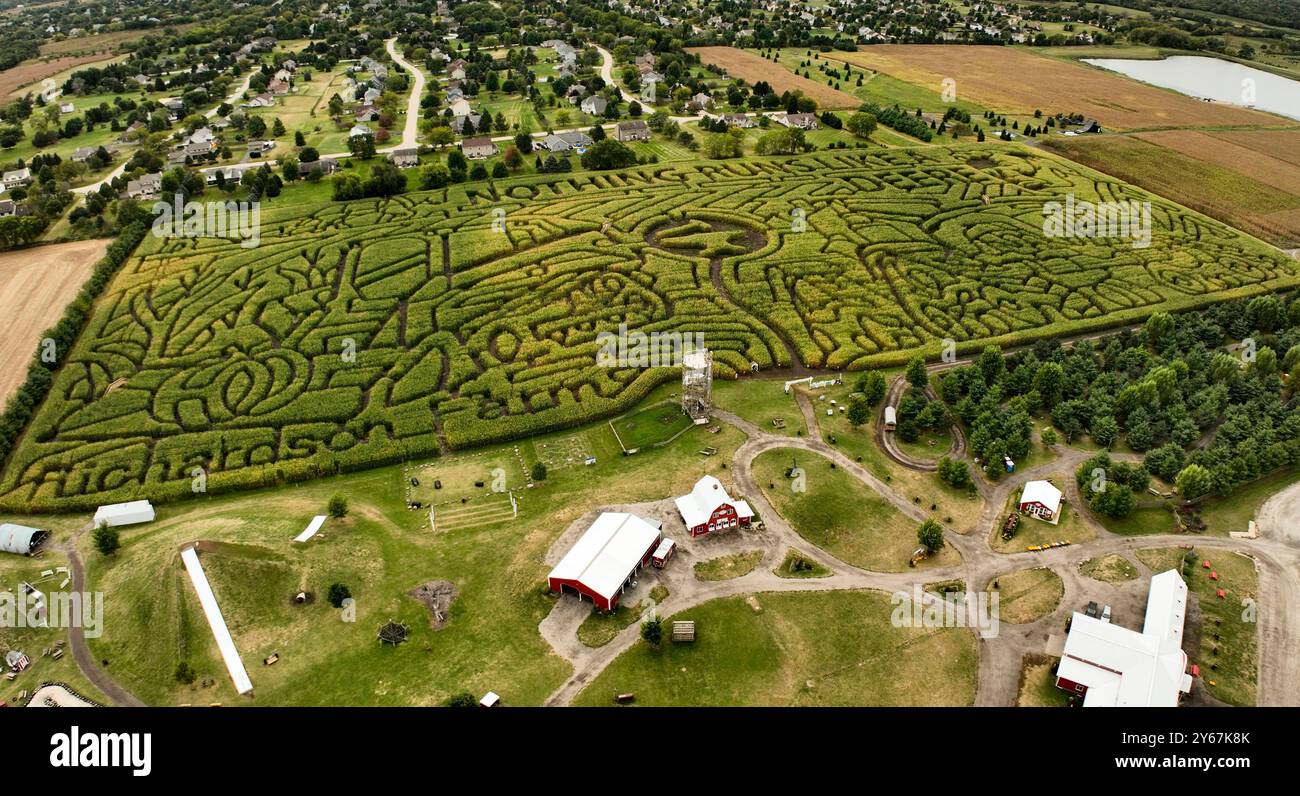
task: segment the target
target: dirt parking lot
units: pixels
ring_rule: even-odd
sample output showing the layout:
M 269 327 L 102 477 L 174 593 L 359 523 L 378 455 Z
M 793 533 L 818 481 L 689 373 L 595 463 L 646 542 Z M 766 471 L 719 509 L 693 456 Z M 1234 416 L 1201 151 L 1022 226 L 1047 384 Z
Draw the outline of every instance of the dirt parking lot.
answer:
M 43 333 L 60 319 L 67 304 L 74 298 L 111 241 L 107 239 L 97 239 L 0 253 L 0 405 L 7 401 L 11 394 L 26 378 L 27 366 L 36 350 Z
M 1263 536 L 1291 543 L 1300 542 L 1300 482 L 1291 485 L 1269 498 L 1260 509 L 1257 519 L 1259 533 Z

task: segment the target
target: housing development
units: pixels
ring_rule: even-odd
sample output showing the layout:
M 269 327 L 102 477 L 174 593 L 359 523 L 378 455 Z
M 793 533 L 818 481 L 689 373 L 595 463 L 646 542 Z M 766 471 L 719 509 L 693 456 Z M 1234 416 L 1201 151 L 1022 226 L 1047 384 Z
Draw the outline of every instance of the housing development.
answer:
M 0 575 L 0 704 L 11 707 L 170 708 L 224 707 L 253 726 L 262 707 L 447 707 L 538 708 L 593 707 L 633 723 L 640 707 L 914 708 L 1263 708 L 1300 706 L 1300 6 L 1283 0 L 1130 2 L 899 0 L 469 0 L 1 2 L 0 11 Z

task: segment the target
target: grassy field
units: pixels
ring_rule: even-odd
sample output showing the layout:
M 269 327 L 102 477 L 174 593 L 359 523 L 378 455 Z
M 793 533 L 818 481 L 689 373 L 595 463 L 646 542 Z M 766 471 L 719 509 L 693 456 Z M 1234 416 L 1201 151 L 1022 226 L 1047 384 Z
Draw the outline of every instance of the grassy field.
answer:
M 1016 534 L 1010 540 L 1003 540 L 1001 530 L 1001 519 L 990 533 L 989 544 L 995 551 L 1004 553 L 1021 552 L 1030 547 L 1064 541 L 1075 545 L 1095 538 L 1096 532 L 1080 517 L 1078 508 L 1067 502 L 1063 502 L 1059 521 L 1056 525 L 1022 514 Z M 1017 510 L 1018 491 L 1010 497 L 1000 518 L 1005 518 L 1011 511 Z M 1050 480 L 1061 485 L 1069 475 L 1059 474 Z
M 577 631 L 578 639 L 587 647 L 600 647 L 612 640 L 618 633 L 638 620 L 641 614 L 641 608 L 618 605 L 613 612 L 605 613 L 593 609 L 591 613 L 580 625 Z
M 1300 479 L 1300 472 L 1292 467 L 1242 486 L 1226 497 L 1215 497 L 1204 500 L 1198 507 L 1198 511 L 1207 528 L 1206 534 L 1224 536 L 1232 532 L 1247 530 L 1250 520 L 1254 519 L 1260 507 L 1274 494 Z
M 718 557 L 695 563 L 693 568 L 696 579 L 704 581 L 717 581 L 734 579 L 747 575 L 753 571 L 760 562 L 764 552 L 760 550 L 752 550 Z
M 678 404 L 670 401 L 651 406 L 612 420 L 611 424 L 625 448 L 629 450 L 638 449 L 662 443 L 691 427 L 691 421 Z
M 909 469 L 893 461 L 877 445 L 874 437 L 877 418 L 874 414 L 868 423 L 855 428 L 849 421 L 846 413 L 837 412 L 829 417 L 822 411 L 815 414 L 823 438 L 877 477 L 886 482 L 899 494 L 912 502 L 917 509 L 926 512 L 928 516 L 963 534 L 973 531 L 984 503 L 978 494 L 954 488 L 938 479 L 937 475 Z M 813 392 L 814 397 L 823 396 L 844 406 L 853 393 L 855 378 L 849 377 L 846 384 Z M 888 369 L 884 374 L 887 380 L 892 379 L 896 372 Z
M 578 696 L 577 705 L 610 706 L 616 693 L 633 692 L 639 705 L 694 706 L 834 706 L 871 705 L 966 706 L 974 701 L 978 660 L 974 635 L 966 629 L 893 628 L 890 618 L 893 608 L 887 595 L 876 592 L 761 594 L 711 601 L 670 618 L 695 620 L 698 639 L 692 644 L 664 644 L 656 650 L 641 642 L 620 656 Z
M 1252 558 L 1225 551 L 1195 551 L 1190 555 L 1191 565 L 1184 567 L 1183 560 L 1189 551 L 1178 547 L 1166 548 L 1148 548 L 1136 551 L 1137 558 L 1154 573 L 1175 569 L 1181 570 L 1200 607 L 1200 625 L 1195 630 L 1196 646 L 1185 646 L 1191 663 L 1200 665 L 1201 675 L 1194 687 L 1205 688 L 1215 698 L 1232 705 L 1251 706 L 1256 703 L 1258 672 L 1258 642 L 1257 603 L 1260 599 L 1256 564 Z M 1203 560 L 1210 563 L 1209 569 L 1201 567 Z M 1221 599 L 1217 594 L 1221 588 L 1225 594 Z M 1212 573 L 1217 575 L 1217 580 L 1211 579 Z
M 149 704 L 281 704 L 433 705 L 460 691 L 498 691 L 510 705 L 538 704 L 571 673 L 567 663 L 552 654 L 536 629 L 555 602 L 545 591 L 545 553 L 562 530 L 588 510 L 607 502 L 632 502 L 684 493 L 703 474 L 719 474 L 744 437 L 726 428 L 710 440 L 721 449 L 718 457 L 703 459 L 687 439 L 631 457 L 603 456 L 596 466 L 557 468 L 542 485 L 520 492 L 518 519 L 431 530 L 426 512 L 406 509 L 407 470 L 396 466 L 319 479 L 303 485 L 217 497 L 202 496 L 161 508 L 156 522 L 124 530 L 123 547 L 113 559 L 92 552 L 83 537 L 90 589 L 107 592 L 105 634 L 90 645 L 96 658 L 108 660 L 110 672 Z M 236 697 L 177 554 L 181 544 L 206 540 L 201 558 L 256 690 L 252 700 Z M 458 591 L 442 629 L 432 629 L 430 613 L 407 592 L 431 580 L 448 580 Z M 349 497 L 349 517 L 328 522 L 317 537 L 303 545 L 291 541 L 336 492 Z M 513 457 L 513 444 L 433 460 L 444 471 L 476 470 L 485 459 Z M 347 623 L 324 599 L 332 582 L 347 584 L 357 603 L 356 621 Z M 377 626 L 391 619 L 407 623 L 411 640 L 395 648 L 376 643 Z M 574 434 L 595 434 L 604 423 L 532 439 L 534 448 L 559 444 Z M 210 686 L 178 684 L 173 675 L 180 661 L 189 662 Z M 589 642 L 615 629 L 593 619 L 584 634 Z M 291 598 L 301 589 L 314 595 L 309 605 L 296 605 Z M 274 652 L 281 657 L 275 666 L 260 663 Z M 85 525 L 85 515 L 58 521 Z
M 1121 584 L 1139 577 L 1139 572 L 1126 558 L 1118 554 L 1110 554 L 1099 558 L 1089 559 L 1080 563 L 1079 568 L 1080 573 L 1086 576 L 1099 581 L 1112 584 Z
M 777 380 L 744 378 L 740 380 L 715 380 L 713 384 L 713 399 L 715 406 L 738 415 L 768 433 L 786 436 L 800 436 L 807 433 L 804 419 L 793 394 L 784 392 L 782 382 Z
M 787 578 L 802 579 L 827 577 L 833 573 L 829 568 L 813 560 L 796 550 L 790 549 L 782 561 L 774 571 L 778 576 Z
M 147 239 L 109 287 L 0 480 L 0 506 L 70 510 L 122 498 L 184 496 L 192 467 L 205 466 L 213 491 L 272 485 L 517 438 L 625 412 L 658 384 L 677 377 L 671 368 L 605 367 L 596 362 L 599 333 L 618 329 L 705 334 L 720 383 L 756 363 L 762 368 L 787 368 L 795 357 L 810 366 L 838 369 L 896 365 L 914 348 L 954 334 L 963 350 L 989 341 L 1011 344 L 1143 318 L 1156 308 L 1175 309 L 1300 282 L 1294 262 L 1226 228 L 1155 199 L 1152 245 L 1144 249 L 1121 248 L 1126 268 L 1109 267 L 1122 243 L 1060 240 L 1019 233 L 1041 226 L 1043 200 L 1063 196 L 1144 197 L 1056 158 L 1005 146 L 864 150 L 674 166 L 472 183 L 386 201 L 314 204 L 274 203 L 262 213 L 261 247 L 247 250 L 226 239 Z M 682 220 L 726 241 L 713 264 L 703 252 L 667 247 L 651 232 Z M 508 214 L 505 232 L 493 230 L 488 199 Z M 802 233 L 789 226 L 795 206 L 810 210 Z M 906 265 L 889 254 L 906 243 Z
M 1019 694 L 1016 703 L 1017 707 L 1067 707 L 1071 696 L 1055 686 L 1055 676 L 1052 672 L 1052 668 L 1059 659 L 1045 656 L 1026 656 L 1021 677 Z
M 892 572 L 907 570 L 909 557 L 917 547 L 916 530 L 920 523 L 908 517 L 856 478 L 839 468 L 831 469 L 828 461 L 819 455 L 787 449 L 773 449 L 762 454 L 753 460 L 754 477 L 770 503 L 795 530 L 812 544 L 849 564 L 875 571 Z M 922 567 L 940 567 L 957 563 L 961 558 L 954 548 L 946 547 L 923 562 Z M 793 458 L 805 472 L 805 492 L 794 491 L 794 482 L 783 475 Z
M 985 591 L 996 592 L 1000 595 L 1000 620 L 1015 624 L 1024 624 L 1036 621 L 1053 612 L 1059 604 L 1064 593 L 1064 585 L 1060 577 L 1049 568 L 1041 567 L 1004 574 L 988 584 Z

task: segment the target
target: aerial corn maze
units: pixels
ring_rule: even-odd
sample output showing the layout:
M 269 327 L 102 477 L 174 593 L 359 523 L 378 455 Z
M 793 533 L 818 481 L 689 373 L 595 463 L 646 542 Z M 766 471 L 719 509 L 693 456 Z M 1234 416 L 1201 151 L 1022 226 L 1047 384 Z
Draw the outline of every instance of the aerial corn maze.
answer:
M 0 506 L 44 509 L 77 508 L 114 499 L 175 497 L 189 491 L 195 468 L 204 469 L 210 490 L 262 485 L 417 457 L 571 426 L 626 410 L 674 371 L 597 365 L 598 332 L 702 332 L 720 378 L 759 368 L 852 369 L 896 363 L 951 338 L 967 351 L 993 341 L 1005 345 L 1143 320 L 1152 310 L 1181 308 L 1297 283 L 1296 264 L 1252 238 L 1110 178 L 1020 147 L 970 145 L 909 150 L 841 150 L 792 158 L 645 166 L 625 172 L 531 177 L 376 200 L 263 209 L 260 248 L 220 239 L 154 239 L 151 235 L 118 274 L 7 464 L 0 488 Z M 1043 234 L 1043 207 L 1069 194 L 1079 201 L 1151 201 L 1152 245 L 1136 249 L 1128 239 L 1050 238 Z

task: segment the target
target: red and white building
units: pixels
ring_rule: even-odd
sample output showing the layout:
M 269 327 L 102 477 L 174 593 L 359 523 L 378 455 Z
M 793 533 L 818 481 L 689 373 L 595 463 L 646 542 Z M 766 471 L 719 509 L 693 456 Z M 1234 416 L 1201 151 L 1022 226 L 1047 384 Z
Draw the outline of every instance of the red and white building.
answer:
M 746 501 L 731 499 L 717 478 L 705 475 L 695 485 L 691 493 L 675 499 L 675 503 L 682 517 L 686 527 L 693 537 L 738 528 L 749 527 L 754 512 Z
M 1060 689 L 1082 695 L 1084 707 L 1176 707 L 1181 695 L 1192 690 L 1192 676 L 1187 673 L 1188 659 L 1181 646 L 1188 599 L 1188 587 L 1176 570 L 1169 570 L 1152 577 L 1143 629 L 1139 632 L 1075 612 L 1057 672 L 1056 684 Z
M 571 593 L 590 600 L 602 611 L 612 611 L 635 574 L 648 563 L 663 539 L 660 529 L 645 519 L 629 513 L 604 512 L 600 515 L 553 569 L 548 578 L 549 589 L 554 592 Z
M 1037 518 L 1054 524 L 1059 520 L 1062 501 L 1062 491 L 1049 482 L 1041 480 L 1027 482 L 1024 487 L 1019 502 L 1019 509 Z

